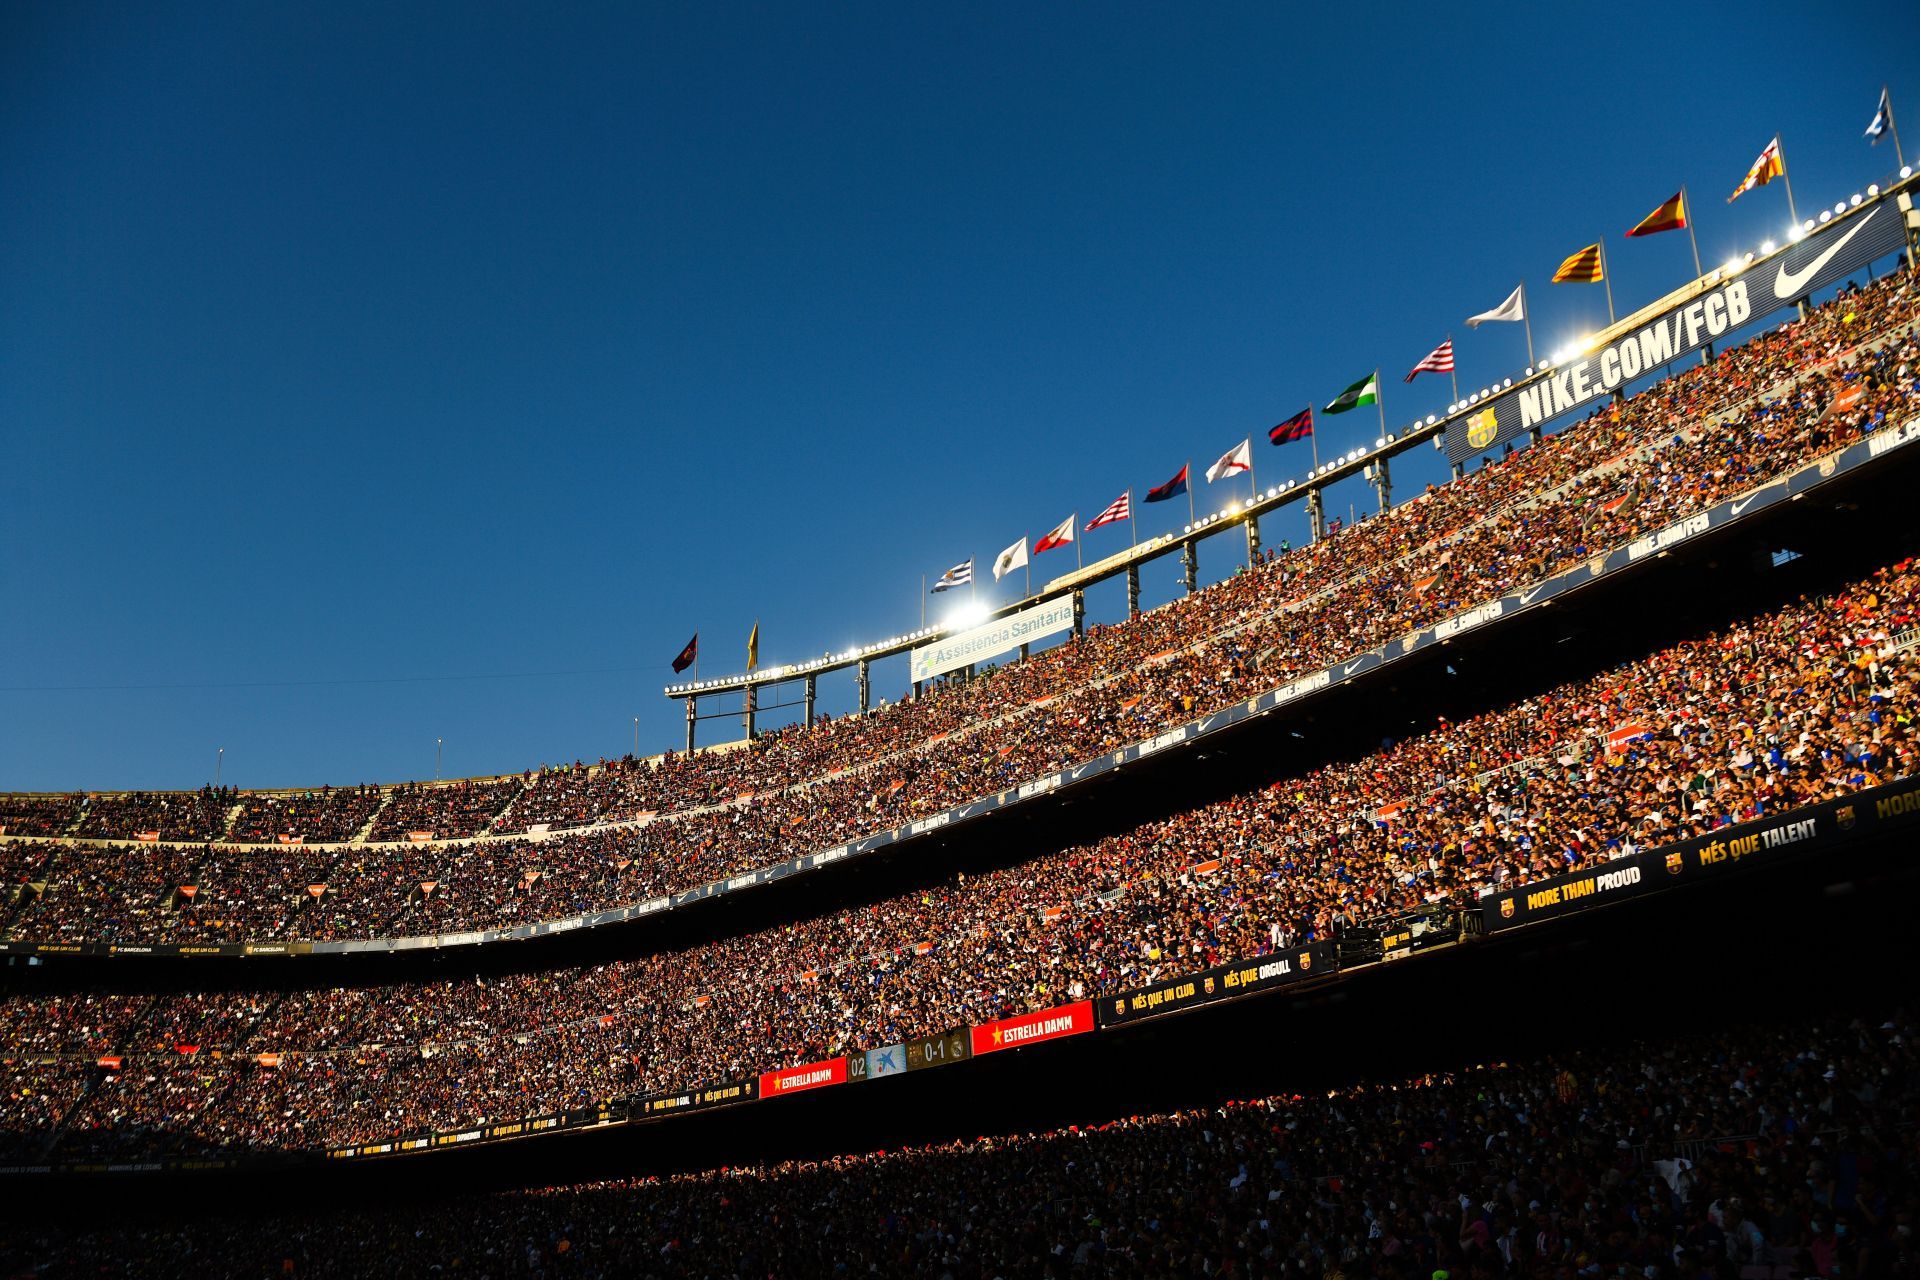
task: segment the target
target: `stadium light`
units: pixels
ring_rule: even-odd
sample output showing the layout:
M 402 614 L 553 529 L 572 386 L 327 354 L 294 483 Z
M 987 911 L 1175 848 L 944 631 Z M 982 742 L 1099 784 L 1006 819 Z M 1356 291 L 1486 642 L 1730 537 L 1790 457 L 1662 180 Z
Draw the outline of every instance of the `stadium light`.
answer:
M 1429 414 L 1426 419 L 1426 425 L 1433 425 L 1436 423 L 1437 419 L 1436 415 Z
M 1878 197 L 1880 189 L 1877 184 L 1870 184 L 1867 188 L 1866 193 L 1869 198 Z
M 1762 242 L 1761 252 L 1765 254 L 1770 254 L 1775 251 L 1776 246 L 1773 240 L 1769 239 Z
M 1900 175 L 1902 179 L 1910 178 L 1912 171 L 1911 166 L 1903 166 L 1900 171 Z
M 1826 211 L 1823 211 L 1819 216 L 1819 223 L 1824 224 L 1831 220 L 1832 214 Z
M 1843 214 L 1848 207 L 1845 201 L 1837 202 L 1833 211 L 1836 215 Z M 1855 198 L 1857 204 L 1858 197 Z
M 1849 202 L 1851 206 L 1856 207 L 1862 203 L 1863 197 L 1861 193 L 1855 193 L 1851 198 Z

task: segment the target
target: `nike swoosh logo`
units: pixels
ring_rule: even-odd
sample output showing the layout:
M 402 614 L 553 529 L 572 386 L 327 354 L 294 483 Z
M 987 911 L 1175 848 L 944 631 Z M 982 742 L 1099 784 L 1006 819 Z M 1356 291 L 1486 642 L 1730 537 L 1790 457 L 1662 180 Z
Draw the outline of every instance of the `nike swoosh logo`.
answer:
M 1520 597 L 1520 604 L 1524 606 L 1539 594 L 1545 587 L 1541 585 L 1523 592 Z
M 1361 666 L 1365 659 L 1361 659 L 1345 665 L 1343 669 L 1343 678 L 1352 674 L 1354 670 Z
M 1774 286 L 1776 298 L 1783 301 L 1797 297 L 1805 291 L 1803 286 L 1810 280 L 1856 235 L 1882 210 L 1878 206 L 1858 219 L 1857 223 L 1806 267 L 1797 272 L 1789 272 L 1783 263 L 1778 271 Z

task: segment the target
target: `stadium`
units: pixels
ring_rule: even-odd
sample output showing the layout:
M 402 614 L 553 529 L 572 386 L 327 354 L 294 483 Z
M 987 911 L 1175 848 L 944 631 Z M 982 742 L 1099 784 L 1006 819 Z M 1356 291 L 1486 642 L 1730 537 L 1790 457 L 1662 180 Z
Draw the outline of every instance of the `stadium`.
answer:
M 14 1210 L 0 1271 L 25 1276 L 238 1274 L 1184 1276 L 1891 1276 L 1916 1273 L 1920 1117 L 1910 943 L 1920 817 L 1920 528 L 1907 504 L 1920 472 L 1920 175 L 1899 155 L 1885 90 L 1846 189 L 1792 193 L 1778 137 L 1751 164 L 1736 199 L 1788 198 L 1776 233 L 1614 309 L 1616 235 L 1562 261 L 1555 282 L 1606 285 L 1607 323 L 1536 353 L 1526 286 L 1467 324 L 1524 327 L 1526 360 L 1480 386 L 1458 380 L 1453 335 L 1408 374 L 1453 378 L 1443 410 L 1388 410 L 1379 370 L 1199 467 L 928 578 L 934 618 L 896 634 L 878 606 L 859 640 L 816 657 L 762 663 L 757 621 L 739 670 L 701 676 L 698 633 L 654 691 L 685 737 L 631 753 L 485 776 L 340 786 L 10 791 L 0 795 L 0 1184 Z M 1695 232 L 1685 187 L 1627 233 Z

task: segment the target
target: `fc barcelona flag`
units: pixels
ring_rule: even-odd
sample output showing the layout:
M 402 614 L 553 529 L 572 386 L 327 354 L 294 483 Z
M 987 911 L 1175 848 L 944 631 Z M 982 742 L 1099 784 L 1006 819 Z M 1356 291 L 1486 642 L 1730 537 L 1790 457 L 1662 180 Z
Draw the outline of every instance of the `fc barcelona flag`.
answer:
M 1189 476 L 1190 465 L 1184 465 L 1178 474 L 1162 485 L 1149 490 L 1145 498 L 1146 502 L 1157 502 L 1167 500 L 1187 492 Z
M 672 671 L 677 674 L 682 672 L 694 664 L 697 659 L 698 641 L 697 631 L 672 663 Z
M 1269 436 L 1271 443 L 1277 446 L 1308 438 L 1313 435 L 1313 425 L 1312 410 L 1310 406 L 1269 429 Z

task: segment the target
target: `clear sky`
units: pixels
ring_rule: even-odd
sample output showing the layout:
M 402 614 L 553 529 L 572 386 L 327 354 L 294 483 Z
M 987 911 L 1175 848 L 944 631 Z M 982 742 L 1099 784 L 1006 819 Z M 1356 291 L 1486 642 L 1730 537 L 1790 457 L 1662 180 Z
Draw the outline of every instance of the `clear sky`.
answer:
M 1262 482 L 1304 472 L 1306 446 L 1272 449 L 1264 428 L 1380 366 L 1390 427 L 1447 404 L 1445 377 L 1399 378 L 1451 330 L 1467 389 L 1526 363 L 1518 326 L 1461 327 L 1527 279 L 1542 351 L 1605 321 L 1600 289 L 1546 284 L 1559 259 L 1605 233 L 1622 312 L 1691 275 L 1685 235 L 1628 243 L 1619 234 L 1686 182 L 1709 264 L 1786 229 L 1780 185 L 1724 203 L 1758 151 L 1778 131 L 1803 215 L 1894 170 L 1893 148 L 1861 139 L 1884 80 L 1920 154 L 1920 7 L 1912 4 L 1428 5 L 96 5 L 76 1 L 0 10 L 0 789 L 192 787 L 212 779 L 258 787 L 432 777 L 437 737 L 447 777 L 626 752 L 676 745 L 683 712 L 661 696 L 671 658 L 698 628 L 707 674 L 738 670 L 756 617 L 767 664 L 795 661 L 918 626 L 921 577 L 1000 548 L 1253 438 Z M 1375 437 L 1371 412 L 1322 421 L 1323 450 Z M 1439 454 L 1421 452 L 1396 474 L 1402 494 L 1441 474 Z M 1230 573 L 1244 544 L 1229 536 L 1203 551 L 1204 577 Z M 1147 573 L 1147 604 L 1176 594 L 1176 559 Z M 1142 537 L 1185 521 L 1177 502 L 1142 512 Z M 1085 536 L 1089 557 L 1124 546 L 1125 526 Z M 851 705 L 848 675 L 822 683 L 824 708 Z M 1267 539 L 1304 536 L 1303 515 L 1268 522 Z M 1113 585 L 1090 600 L 1096 621 L 1122 612 Z M 899 662 L 878 673 L 876 697 L 906 687 Z M 1329 509 L 1372 501 L 1357 484 Z

